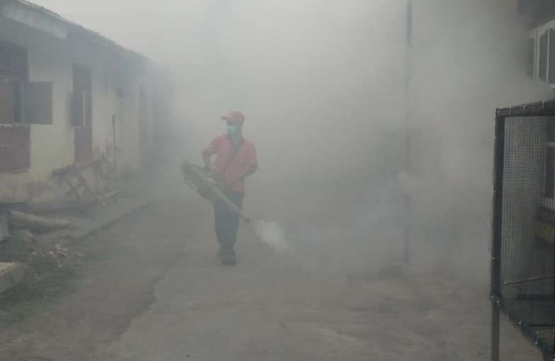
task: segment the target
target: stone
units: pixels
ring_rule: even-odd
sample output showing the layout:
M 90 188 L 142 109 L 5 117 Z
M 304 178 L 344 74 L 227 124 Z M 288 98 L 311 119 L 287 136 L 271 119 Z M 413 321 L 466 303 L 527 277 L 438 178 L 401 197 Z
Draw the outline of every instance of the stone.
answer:
M 25 265 L 18 263 L 0 263 L 0 294 L 14 287 L 24 278 L 25 274 Z

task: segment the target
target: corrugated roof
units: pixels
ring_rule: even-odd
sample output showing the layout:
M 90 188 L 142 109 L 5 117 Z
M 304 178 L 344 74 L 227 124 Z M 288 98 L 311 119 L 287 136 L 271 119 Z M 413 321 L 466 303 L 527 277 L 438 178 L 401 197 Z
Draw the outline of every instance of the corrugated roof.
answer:
M 86 28 L 78 24 L 66 19 L 60 15 L 50 10 L 26 0 L 0 0 L 0 5 L 14 3 L 21 5 L 51 19 L 58 21 L 68 26 L 70 33 L 73 35 L 81 36 L 90 40 L 100 46 L 119 52 L 121 52 L 134 58 L 139 61 L 149 61 L 144 56 L 136 52 L 126 48 L 120 45 L 114 41 L 104 36 L 99 33 Z

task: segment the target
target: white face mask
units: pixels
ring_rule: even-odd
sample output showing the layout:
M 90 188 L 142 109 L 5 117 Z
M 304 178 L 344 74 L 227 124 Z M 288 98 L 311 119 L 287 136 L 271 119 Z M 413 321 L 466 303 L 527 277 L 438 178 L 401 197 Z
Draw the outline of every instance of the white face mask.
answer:
M 235 125 L 227 125 L 226 127 L 226 131 L 229 136 L 234 136 L 238 134 L 239 132 L 239 127 L 238 127 Z

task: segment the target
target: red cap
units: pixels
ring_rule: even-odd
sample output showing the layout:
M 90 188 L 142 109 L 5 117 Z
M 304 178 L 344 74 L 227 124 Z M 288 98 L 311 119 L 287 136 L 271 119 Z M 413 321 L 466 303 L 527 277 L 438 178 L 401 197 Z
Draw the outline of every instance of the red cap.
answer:
M 241 126 L 243 125 L 245 121 L 245 117 L 243 113 L 239 111 L 233 111 L 221 117 L 221 119 L 226 120 L 234 121 L 238 122 Z

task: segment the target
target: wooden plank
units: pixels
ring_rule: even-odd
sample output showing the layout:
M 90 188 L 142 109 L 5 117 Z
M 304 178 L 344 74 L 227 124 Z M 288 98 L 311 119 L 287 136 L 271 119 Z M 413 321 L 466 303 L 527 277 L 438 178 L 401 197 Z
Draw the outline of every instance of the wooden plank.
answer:
M 78 163 L 82 163 L 87 162 L 92 160 L 92 129 L 85 127 L 77 127 L 74 131 L 75 162 Z
M 71 165 L 60 168 L 52 170 L 52 175 L 55 176 L 60 177 L 65 175 L 71 172 L 73 166 Z
M 25 227 L 33 230 L 48 231 L 67 228 L 71 227 L 71 222 L 66 219 L 61 219 L 42 217 L 22 212 L 16 211 L 10 211 L 10 222 L 16 225 Z
M 61 178 L 63 178 L 63 180 L 69 188 L 69 190 L 65 193 L 68 195 L 72 195 L 73 193 L 77 199 L 82 200 L 82 198 L 79 192 L 80 185 L 74 185 L 71 181 L 68 175 L 65 175 Z
M 88 183 L 81 172 L 79 168 L 75 168 L 75 174 L 81 186 L 85 188 L 89 194 L 93 197 L 93 199 L 97 202 L 102 206 L 106 206 L 103 200 L 96 194 L 88 184 Z

